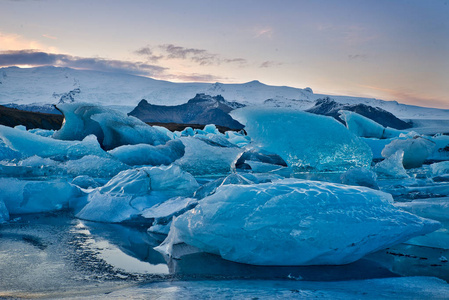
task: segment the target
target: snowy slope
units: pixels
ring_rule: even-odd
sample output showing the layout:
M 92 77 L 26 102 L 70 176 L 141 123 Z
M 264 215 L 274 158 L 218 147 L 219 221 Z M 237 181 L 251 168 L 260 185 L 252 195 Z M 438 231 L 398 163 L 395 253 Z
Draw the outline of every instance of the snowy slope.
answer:
M 141 99 L 146 99 L 150 104 L 167 105 L 177 105 L 185 103 L 199 93 L 204 93 L 212 96 L 221 95 L 228 101 L 235 101 L 249 105 L 266 105 L 276 107 L 290 107 L 303 110 L 312 107 L 317 99 L 326 97 L 329 95 L 315 94 L 309 88 L 303 89 L 281 86 L 271 86 L 255 81 L 241 84 L 203 83 L 176 83 L 120 73 L 112 73 L 51 67 L 24 68 L 11 67 L 7 68 L 0 68 L 0 104 L 51 104 L 58 103 L 62 97 L 66 102 L 71 100 L 97 103 L 108 106 L 121 107 L 125 110 L 130 111 L 138 104 Z M 449 119 L 449 110 L 426 108 L 401 104 L 394 101 L 385 101 L 376 99 L 341 96 L 329 96 L 338 102 L 351 104 L 360 103 L 382 108 L 403 119 Z

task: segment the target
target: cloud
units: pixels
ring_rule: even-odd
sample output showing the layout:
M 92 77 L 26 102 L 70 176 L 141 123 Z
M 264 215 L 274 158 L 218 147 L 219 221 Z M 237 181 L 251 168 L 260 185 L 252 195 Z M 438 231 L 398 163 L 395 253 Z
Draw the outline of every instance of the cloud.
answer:
M 34 50 L 20 50 L 16 51 L 4 51 L 0 52 L 0 66 L 24 65 L 37 66 L 47 66 L 68 67 L 78 69 L 83 69 L 112 72 L 121 72 L 138 75 L 152 76 L 156 76 L 163 73 L 168 69 L 163 67 L 140 62 L 134 62 L 115 60 L 110 60 L 99 58 L 85 58 L 63 54 L 58 54 L 42 52 Z
M 260 64 L 259 68 L 269 68 L 278 66 L 283 65 L 283 63 L 271 61 L 266 61 Z
M 256 38 L 271 38 L 273 34 L 274 30 L 270 27 L 266 27 L 262 28 L 257 28 L 253 31 L 255 31 L 254 36 Z
M 348 59 L 351 60 L 363 60 L 367 59 L 367 55 L 363 54 L 350 54 L 349 56 L 348 54 Z
M 208 51 L 204 49 L 193 48 L 189 48 L 172 44 L 165 44 L 155 47 L 151 48 L 150 46 L 145 46 L 133 52 L 136 54 L 145 57 L 148 61 L 152 61 L 157 62 L 160 60 L 188 60 L 197 64 L 201 66 L 214 65 L 219 65 L 224 63 L 229 64 L 238 64 L 243 65 L 247 63 L 247 60 L 242 58 L 224 58 L 217 54 Z
M 49 39 L 55 40 L 59 39 L 56 37 L 51 35 L 45 34 L 42 35 L 42 36 Z
M 164 56 L 162 55 L 154 55 L 153 50 L 148 46 L 144 47 L 143 47 L 133 52 L 137 54 L 137 55 L 145 57 L 147 60 L 148 61 L 158 62 L 159 60 L 164 58 Z
M 163 79 L 170 80 L 186 82 L 219 82 L 225 80 L 226 78 L 221 77 L 210 74 L 203 74 L 195 73 L 187 74 L 183 74 L 177 73 L 179 74 L 169 74 L 162 77 Z
M 178 46 L 171 44 L 166 44 L 158 47 L 167 53 L 167 59 L 189 59 L 194 62 L 198 63 L 200 65 L 206 65 L 221 64 L 217 54 L 211 53 L 203 49 L 189 48 Z

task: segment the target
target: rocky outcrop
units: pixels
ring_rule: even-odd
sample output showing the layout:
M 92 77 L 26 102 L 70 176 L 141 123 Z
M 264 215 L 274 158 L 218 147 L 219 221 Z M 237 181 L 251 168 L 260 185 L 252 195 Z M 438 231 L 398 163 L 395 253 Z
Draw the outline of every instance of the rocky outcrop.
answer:
M 413 127 L 412 125 L 406 122 L 401 120 L 395 116 L 391 113 L 378 107 L 373 107 L 362 103 L 352 105 L 348 104 L 344 104 L 338 103 L 327 96 L 326 98 L 317 100 L 315 106 L 305 111 L 312 113 L 322 115 L 331 116 L 340 122 L 345 123 L 339 117 L 339 110 L 345 110 L 354 112 L 366 117 L 382 125 L 385 127 L 389 127 L 401 130 Z
M 145 122 L 152 123 L 161 123 L 197 124 L 203 125 L 212 124 L 223 126 L 237 130 L 242 129 L 244 126 L 230 116 L 229 112 L 236 108 L 245 106 L 236 102 L 229 102 L 219 95 L 214 97 L 203 94 L 197 94 L 195 97 L 184 104 L 175 106 L 166 106 L 150 104 L 145 99 L 141 100 L 137 107 L 127 115 L 134 116 Z

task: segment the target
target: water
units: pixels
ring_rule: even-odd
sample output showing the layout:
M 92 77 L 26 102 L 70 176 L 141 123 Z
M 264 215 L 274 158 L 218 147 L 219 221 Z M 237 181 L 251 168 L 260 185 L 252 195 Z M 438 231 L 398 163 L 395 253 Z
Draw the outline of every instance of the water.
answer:
M 378 252 L 354 263 L 341 266 L 281 267 L 252 266 L 226 261 L 217 256 L 204 253 L 196 253 L 188 255 L 179 260 L 168 259 L 152 248 L 160 244 L 160 238 L 148 235 L 145 227 L 136 227 L 88 222 L 74 218 L 67 212 L 60 213 L 23 215 L 8 223 L 0 225 L 0 297 L 37 297 L 52 298 L 97 295 L 104 295 L 115 291 L 158 282 L 215 281 L 275 280 L 280 282 L 297 281 L 314 281 L 321 282 L 423 275 L 435 276 L 448 280 L 449 268 L 446 262 L 442 262 L 441 257 L 449 257 L 448 250 L 408 245 L 401 245 Z

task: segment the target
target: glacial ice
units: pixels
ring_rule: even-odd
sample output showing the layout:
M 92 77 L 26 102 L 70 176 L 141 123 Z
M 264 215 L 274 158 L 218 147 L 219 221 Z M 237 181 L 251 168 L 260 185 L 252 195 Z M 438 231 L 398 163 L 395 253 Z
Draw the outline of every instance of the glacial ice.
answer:
M 1 224 L 9 220 L 9 213 L 7 209 L 3 200 L 1 198 L 0 200 L 0 224 Z
M 368 169 L 364 168 L 351 168 L 343 174 L 341 176 L 341 182 L 344 184 L 348 185 L 363 186 L 375 189 L 379 189 L 379 187 L 377 183 L 377 175 L 372 171 Z
M 96 188 L 102 186 L 100 183 L 91 177 L 86 175 L 81 175 L 74 178 L 71 183 L 73 183 L 72 184 L 84 189 L 91 189 Z
M 299 111 L 281 109 L 243 108 L 232 111 L 231 115 L 241 123 L 245 125 L 245 129 L 252 140 L 262 149 L 279 155 L 292 167 L 298 170 L 330 171 L 345 170 L 351 167 L 368 167 L 372 159 L 371 149 L 358 137 L 353 134 L 344 126 L 333 118 Z
M 442 162 L 434 163 L 430 165 L 430 169 L 432 174 L 432 176 L 438 176 L 446 174 L 449 174 L 449 161 L 444 161 Z
M 339 111 L 341 119 L 345 121 L 348 129 L 356 135 L 360 137 L 381 139 L 397 137 L 402 133 L 407 133 L 407 132 L 394 129 L 394 128 L 385 127 L 378 123 L 372 120 L 357 113 L 350 111 L 343 110 Z
M 217 254 L 225 259 L 237 262 L 260 265 L 335 265 L 353 262 L 367 254 L 407 240 L 414 236 L 429 233 L 439 228 L 440 224 L 435 221 L 421 218 L 398 209 L 392 205 L 392 197 L 388 194 L 368 188 L 294 179 L 286 179 L 270 183 L 251 185 L 228 185 L 220 187 L 216 193 L 201 200 L 195 208 L 174 219 L 168 237 L 156 250 L 170 255 L 173 245 L 182 242 L 207 252 Z
M 375 165 L 375 171 L 380 177 L 387 178 L 394 178 L 398 179 L 405 178 L 409 178 L 409 176 L 404 168 L 403 163 L 404 151 L 401 149 L 396 152 L 387 158 L 380 162 Z
M 1 198 L 3 201 L 10 214 L 19 214 L 55 211 L 69 208 L 71 202 L 84 195 L 78 188 L 62 180 L 49 180 L 45 181 L 29 180 L 22 180 L 15 178 L 0 178 L 0 182 Z
M 232 131 L 226 131 L 225 133 L 225 137 L 229 140 L 228 141 L 240 147 L 246 146 L 246 145 L 250 143 L 250 138 L 238 132 Z
M 401 139 L 396 139 L 387 144 L 382 151 L 382 156 L 386 158 L 394 154 L 399 150 L 403 150 L 403 164 L 406 169 L 415 168 L 421 167 L 424 162 L 434 151 L 436 146 L 434 142 L 426 138 L 419 136 L 414 136 L 413 138 Z
M 28 157 L 36 155 L 43 158 L 73 159 L 80 158 L 86 155 L 94 155 L 102 157 L 107 156 L 107 153 L 101 149 L 96 137 L 92 135 L 87 136 L 81 141 L 63 141 L 37 135 L 24 131 L 0 125 L 0 136 L 6 145 L 13 150 L 17 151 L 24 157 Z
M 92 191 L 88 196 L 88 202 L 76 216 L 79 218 L 94 221 L 117 223 L 125 221 L 129 221 L 139 216 L 142 211 L 157 204 L 176 196 L 191 196 L 198 187 L 198 184 L 192 175 L 181 170 L 178 166 L 172 165 L 160 167 L 147 167 L 122 171 L 110 180 L 107 184 Z
M 109 150 L 122 145 L 146 143 L 153 145 L 165 144 L 169 139 L 167 135 L 134 117 L 126 115 L 118 111 L 91 104 L 83 103 L 71 103 L 69 104 L 59 104 L 57 108 L 64 114 L 65 120 L 61 129 L 55 132 L 53 136 L 55 139 L 68 140 L 82 140 L 87 136 L 92 134 L 96 136 L 104 149 Z
M 112 158 L 104 157 L 100 157 L 93 155 L 86 155 L 79 159 L 74 160 L 70 160 L 64 163 L 64 167 L 67 173 L 75 177 L 81 175 L 87 175 L 96 178 L 110 178 L 116 175 L 120 172 L 129 168 L 130 167 L 117 160 Z
M 162 165 L 168 165 L 183 156 L 185 152 L 184 144 L 179 140 L 171 140 L 164 145 L 155 146 L 146 144 L 128 145 L 121 146 L 107 152 L 111 154 L 111 155 L 126 164 L 131 166 L 140 165 L 149 165 L 153 166 Z
M 182 137 L 181 140 L 185 147 L 185 155 L 174 163 L 178 165 L 184 170 L 194 175 L 223 174 L 229 173 L 234 162 L 237 157 L 244 150 L 237 147 L 232 147 L 214 146 L 194 137 Z

